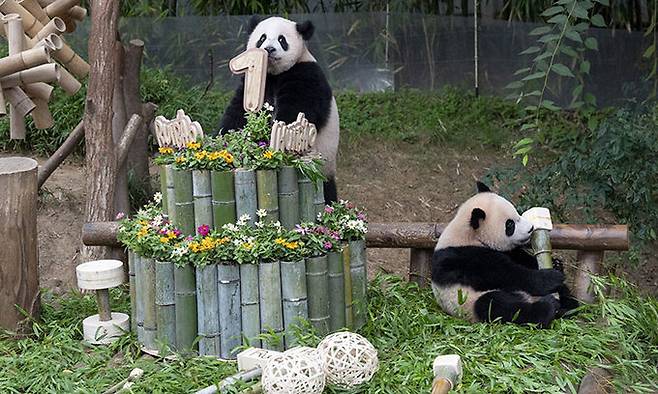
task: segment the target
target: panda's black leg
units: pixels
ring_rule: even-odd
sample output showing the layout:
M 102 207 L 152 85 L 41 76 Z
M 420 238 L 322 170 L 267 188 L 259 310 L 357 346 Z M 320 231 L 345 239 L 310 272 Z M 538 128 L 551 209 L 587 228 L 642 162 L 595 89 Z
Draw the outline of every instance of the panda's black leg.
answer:
M 556 316 L 559 306 L 559 302 L 551 295 L 545 296 L 534 302 L 529 302 L 520 294 L 501 291 L 492 291 L 483 295 L 475 302 L 474 311 L 479 321 L 492 321 L 499 318 L 502 322 L 512 322 L 520 324 L 533 323 L 545 328 L 549 326 Z
M 335 179 L 334 177 L 329 177 L 323 184 L 324 194 L 325 200 L 325 204 L 329 205 L 330 204 L 337 201 L 337 189 Z

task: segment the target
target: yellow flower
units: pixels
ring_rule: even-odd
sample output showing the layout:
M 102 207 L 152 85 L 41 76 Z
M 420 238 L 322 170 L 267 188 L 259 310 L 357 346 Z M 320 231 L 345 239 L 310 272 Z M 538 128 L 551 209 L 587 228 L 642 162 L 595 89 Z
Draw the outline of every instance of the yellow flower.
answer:
M 215 160 L 221 157 L 223 157 L 222 156 L 221 152 L 214 151 L 216 152 L 210 152 L 207 156 L 208 160 L 214 161 Z
M 139 223 L 139 224 L 143 226 L 147 226 L 148 225 L 148 221 L 144 220 L 140 220 Z
M 159 149 L 159 153 L 164 154 L 173 154 L 173 149 L 169 147 L 160 147 Z
M 263 155 L 266 159 L 271 159 L 273 156 L 273 152 L 269 150 L 268 150 L 264 152 Z
M 190 250 L 195 253 L 199 251 L 199 244 L 196 242 L 191 242 L 189 245 L 189 250 Z
M 218 239 L 216 243 L 219 245 L 222 245 L 229 241 L 229 237 L 223 237 L 225 238 Z
M 287 249 L 292 249 L 292 250 L 296 249 L 299 245 L 298 246 L 298 242 L 287 242 L 289 243 L 285 243 L 285 247 L 289 248 Z
M 208 152 L 204 150 L 196 153 L 195 154 L 195 158 L 198 160 L 202 160 L 206 157 L 207 153 Z
M 175 159 L 176 163 L 182 163 L 186 161 L 186 158 L 184 157 L 178 157 Z
M 171 230 L 170 229 L 167 233 L 167 237 L 171 239 L 171 238 L 175 238 L 176 236 L 175 232 Z
M 160 237 L 160 242 L 163 243 L 167 243 L 169 242 L 169 238 L 165 237 Z
M 275 238 L 275 243 L 278 244 L 283 244 L 287 242 L 282 238 L 277 238 L 276 240 Z
M 214 246 L 214 241 L 212 237 L 205 237 L 201 242 L 201 247 L 203 251 L 206 251 L 212 249 Z
M 148 231 L 148 227 L 147 226 L 143 226 L 139 231 L 137 234 L 137 237 L 140 238 L 141 238 L 147 235 Z
M 186 145 L 187 148 L 189 149 L 196 150 L 200 148 L 200 143 L 192 142 L 188 142 Z
M 224 161 L 228 164 L 232 164 L 234 160 L 233 156 L 231 153 L 224 151 L 226 152 L 223 156 Z
M 243 248 L 249 250 L 252 248 L 252 244 L 248 242 L 244 242 L 242 245 Z

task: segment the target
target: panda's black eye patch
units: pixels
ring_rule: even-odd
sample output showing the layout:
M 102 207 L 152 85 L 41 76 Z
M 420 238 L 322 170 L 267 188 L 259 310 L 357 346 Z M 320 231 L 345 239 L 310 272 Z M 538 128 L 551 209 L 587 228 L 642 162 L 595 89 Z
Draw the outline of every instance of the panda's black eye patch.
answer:
M 509 219 L 508 219 L 505 224 L 505 232 L 507 236 L 511 236 L 514 234 L 515 230 L 515 223 L 513 220 Z
M 265 34 L 263 34 L 259 39 L 256 44 L 256 47 L 260 48 L 263 43 L 266 39 L 267 38 Z
M 278 40 L 281 46 L 284 51 L 287 51 L 289 47 L 289 45 L 286 39 L 283 35 L 278 36 Z

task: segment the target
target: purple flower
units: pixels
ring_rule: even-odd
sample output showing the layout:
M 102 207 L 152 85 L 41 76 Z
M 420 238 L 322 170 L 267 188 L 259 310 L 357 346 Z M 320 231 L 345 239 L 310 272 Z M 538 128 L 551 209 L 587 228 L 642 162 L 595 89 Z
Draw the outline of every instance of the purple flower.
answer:
M 330 231 L 330 234 L 329 234 L 332 238 L 336 240 L 340 240 L 340 236 L 338 232 L 334 231 Z
M 327 242 L 324 243 L 323 248 L 327 250 L 333 249 L 331 248 L 333 247 L 332 243 L 327 241 Z
M 115 220 L 120 220 L 124 218 L 125 217 L 125 213 L 121 212 L 119 212 L 118 214 L 117 212 L 117 216 L 116 214 Z
M 173 231 L 176 237 L 177 237 L 181 235 L 181 231 L 178 229 L 174 229 Z
M 166 235 L 167 233 L 167 229 L 165 228 L 161 228 L 159 231 L 160 234 L 162 235 Z
M 191 236 L 187 236 L 185 239 L 188 241 L 192 241 L 193 240 L 193 236 L 189 235 Z
M 359 212 L 357 215 L 357 219 L 364 221 L 366 220 L 366 215 L 363 213 Z
M 199 226 L 197 230 L 199 235 L 203 236 L 207 236 L 210 232 L 210 227 L 206 224 Z
M 327 227 L 323 226 L 318 226 L 314 228 L 314 232 L 320 234 L 326 234 L 328 230 Z
M 262 148 L 265 147 L 269 146 L 268 145 L 268 143 L 264 141 L 260 141 L 259 143 L 258 141 L 258 146 Z
M 295 226 L 294 231 L 298 233 L 298 234 L 305 235 L 309 232 L 308 231 L 307 229 L 303 227 L 298 224 L 296 225 Z
M 330 213 L 334 212 L 334 208 L 330 206 L 325 206 L 324 210 L 326 213 Z

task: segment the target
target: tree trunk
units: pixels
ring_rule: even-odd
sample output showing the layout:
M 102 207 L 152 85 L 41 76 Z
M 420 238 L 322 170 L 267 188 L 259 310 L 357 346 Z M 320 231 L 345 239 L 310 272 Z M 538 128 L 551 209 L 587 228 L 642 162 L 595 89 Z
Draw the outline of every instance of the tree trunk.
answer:
M 114 194 L 117 166 L 112 133 L 112 105 L 113 91 L 117 81 L 115 50 L 119 5 L 119 1 L 106 1 L 94 0 L 91 4 L 92 18 L 89 45 L 89 58 L 91 66 L 84 120 L 85 129 L 86 163 L 86 189 L 87 193 L 86 212 L 86 221 L 91 222 L 112 220 L 114 211 Z M 102 258 L 108 254 L 108 248 L 83 247 L 83 256 L 86 260 Z

